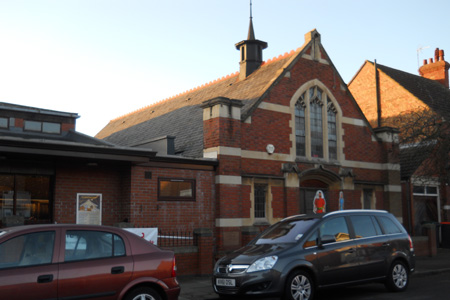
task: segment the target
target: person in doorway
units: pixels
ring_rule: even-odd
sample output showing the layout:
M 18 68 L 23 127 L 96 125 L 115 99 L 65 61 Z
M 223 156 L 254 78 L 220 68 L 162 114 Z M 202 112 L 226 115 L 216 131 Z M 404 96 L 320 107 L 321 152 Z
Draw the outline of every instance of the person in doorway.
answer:
M 326 207 L 326 202 L 324 198 L 323 193 L 320 189 L 316 193 L 314 200 L 314 205 L 313 209 L 314 213 L 324 213 L 326 212 L 325 205 Z

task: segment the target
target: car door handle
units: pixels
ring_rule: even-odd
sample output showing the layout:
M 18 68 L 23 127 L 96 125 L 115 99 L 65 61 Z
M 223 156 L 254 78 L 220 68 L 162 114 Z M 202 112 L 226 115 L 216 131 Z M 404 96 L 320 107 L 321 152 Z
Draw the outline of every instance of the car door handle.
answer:
M 50 275 L 42 275 L 38 276 L 37 281 L 37 283 L 48 283 L 53 281 L 53 275 L 49 274 Z
M 355 248 L 351 248 L 347 250 L 348 253 L 352 253 L 356 252 Z
M 120 274 L 124 273 L 124 267 L 122 266 L 118 266 L 120 267 L 112 267 L 111 272 L 111 274 Z
M 384 243 L 381 245 L 384 247 L 389 247 L 390 245 L 390 243 L 386 243 L 388 242 Z

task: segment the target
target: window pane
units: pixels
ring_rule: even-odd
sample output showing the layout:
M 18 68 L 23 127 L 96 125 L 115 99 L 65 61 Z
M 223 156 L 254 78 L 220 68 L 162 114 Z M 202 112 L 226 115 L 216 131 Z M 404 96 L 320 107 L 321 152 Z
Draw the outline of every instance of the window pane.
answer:
M 296 115 L 295 119 L 296 125 L 295 123 L 296 137 L 296 152 L 297 156 L 305 156 L 305 111 L 303 106 L 301 103 L 297 103 L 296 107 L 295 108 L 295 115 Z
M 321 226 L 320 230 L 320 234 L 321 238 L 325 236 L 326 235 L 331 235 L 335 237 L 336 241 L 340 241 L 349 240 L 350 236 L 347 224 L 344 217 L 339 217 L 324 222 Z
M 57 123 L 55 123 L 43 122 L 42 127 L 42 132 L 48 133 L 59 134 L 61 131 L 61 124 Z
M 23 235 L 12 239 L 5 242 L 0 245 L 0 269 L 5 268 L 19 266 L 28 266 L 44 264 L 48 264 L 52 262 L 54 243 L 54 238 L 55 234 L 52 230 L 48 232 L 42 232 Z
M 35 223 L 50 222 L 50 177 L 46 176 L 35 176 L 15 175 L 15 187 L 17 195 L 16 199 L 16 211 L 14 215 L 23 216 L 27 223 Z
M 195 180 L 173 179 L 159 179 L 159 197 L 163 200 L 172 200 L 170 199 L 179 200 L 194 200 L 195 196 Z
M 126 254 L 124 242 L 123 242 L 122 238 L 116 235 L 114 235 L 114 256 L 122 256 Z
M 13 207 L 14 185 L 14 176 L 12 175 L 0 175 L 0 219 L 1 221 L 4 217 L 11 216 L 15 213 L 13 211 L 14 205 Z
M 322 108 L 320 104 L 316 102 L 312 102 L 310 105 L 311 117 L 311 153 L 312 157 L 316 157 L 323 158 L 323 137 L 322 114 Z
M 30 131 L 34 131 L 41 132 L 42 130 L 42 124 L 41 122 L 25 120 L 24 125 L 24 129 Z
M 65 257 L 65 261 L 84 260 L 99 258 L 112 257 L 113 255 L 113 236 L 111 233 L 96 231 L 67 231 L 66 236 Z
M 350 218 L 352 222 L 355 232 L 356 238 L 370 237 L 378 235 L 374 224 L 370 216 L 351 216 Z
M 336 123 L 336 113 L 332 111 L 334 110 L 329 109 L 328 112 L 327 116 L 328 120 L 327 119 L 328 125 L 328 145 L 329 159 L 337 159 L 337 144 Z
M 422 194 L 426 193 L 425 192 L 425 187 L 423 186 L 414 186 L 413 189 L 413 193 Z
M 0 128 L 8 128 L 8 118 L 6 118 L 0 117 Z
M 384 229 L 386 234 L 390 234 L 401 233 L 401 230 L 390 218 L 386 217 L 381 217 L 379 218 Z
M 437 187 L 427 186 L 426 189 L 426 193 L 429 194 L 433 194 L 437 195 Z
M 255 218 L 264 218 L 267 216 L 265 215 L 266 197 L 267 185 L 261 184 L 255 184 L 254 191 L 254 209 Z
M 364 205 L 363 209 L 372 209 L 373 190 L 371 189 L 364 189 L 363 191 L 364 201 Z

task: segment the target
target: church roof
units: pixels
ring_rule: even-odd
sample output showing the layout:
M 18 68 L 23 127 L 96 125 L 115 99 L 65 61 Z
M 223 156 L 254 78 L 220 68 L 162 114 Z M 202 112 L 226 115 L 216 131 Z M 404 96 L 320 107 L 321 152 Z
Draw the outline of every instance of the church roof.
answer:
M 200 105 L 205 101 L 218 97 L 224 97 L 236 100 L 242 101 L 241 116 L 244 121 L 256 107 L 268 90 L 279 80 L 289 67 L 291 63 L 306 50 L 309 40 L 303 46 L 298 49 L 264 62 L 259 68 L 243 80 L 239 80 L 239 74 L 235 73 L 183 93 L 148 106 L 112 120 L 98 133 L 96 137 L 121 146 L 130 146 L 135 145 L 142 141 L 168 135 L 175 136 L 175 153 L 188 157 L 203 157 L 203 111 Z

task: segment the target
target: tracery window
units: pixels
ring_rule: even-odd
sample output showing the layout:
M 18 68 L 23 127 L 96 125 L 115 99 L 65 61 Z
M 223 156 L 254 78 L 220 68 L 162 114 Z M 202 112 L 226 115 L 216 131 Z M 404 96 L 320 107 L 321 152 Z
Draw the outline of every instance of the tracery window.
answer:
M 295 105 L 295 124 L 296 146 L 296 154 L 300 157 L 307 157 L 323 159 L 336 160 L 338 155 L 337 122 L 337 111 L 333 103 L 327 94 L 319 86 L 314 86 L 301 94 Z

